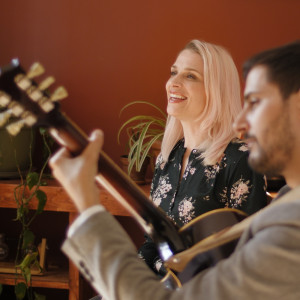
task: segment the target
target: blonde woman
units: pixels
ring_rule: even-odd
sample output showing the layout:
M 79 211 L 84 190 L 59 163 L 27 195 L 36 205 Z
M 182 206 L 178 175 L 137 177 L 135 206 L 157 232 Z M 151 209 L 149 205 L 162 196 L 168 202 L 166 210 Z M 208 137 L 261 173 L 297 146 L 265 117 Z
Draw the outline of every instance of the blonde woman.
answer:
M 241 209 L 248 214 L 252 214 L 267 204 L 264 178 L 253 171 L 248 165 L 248 147 L 238 139 L 233 129 L 233 123 L 242 108 L 240 93 L 240 86 L 238 73 L 230 54 L 222 47 L 198 40 L 191 40 L 179 54 L 171 69 L 171 74 L 166 86 L 168 105 L 167 103 L 168 120 L 162 144 L 161 153 L 158 158 L 150 192 L 153 202 L 165 211 L 168 216 L 180 227 L 188 223 L 196 217 L 211 210 L 225 207 Z M 153 270 L 160 275 L 166 275 L 154 243 L 146 235 L 146 241 L 139 250 L 139 254 Z

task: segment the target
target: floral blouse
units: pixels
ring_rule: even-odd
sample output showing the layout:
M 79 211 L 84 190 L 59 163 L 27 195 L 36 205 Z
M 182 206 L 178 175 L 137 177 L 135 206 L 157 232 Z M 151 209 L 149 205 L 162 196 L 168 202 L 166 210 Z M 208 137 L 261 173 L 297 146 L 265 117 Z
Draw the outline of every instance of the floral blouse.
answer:
M 244 211 L 249 215 L 266 206 L 267 202 L 265 180 L 263 176 L 256 173 L 248 166 L 248 149 L 246 144 L 237 139 L 229 143 L 224 152 L 222 159 L 214 165 L 203 166 L 201 157 L 201 150 L 192 150 L 185 170 L 182 178 L 180 181 L 181 165 L 182 159 L 186 149 L 184 147 L 184 140 L 180 140 L 176 145 L 172 151 L 167 162 L 163 162 L 161 155 L 157 158 L 154 177 L 152 181 L 150 193 L 152 201 L 158 206 L 163 209 L 170 218 L 180 227 L 188 223 L 193 219 L 202 214 L 211 210 L 225 207 L 238 209 Z M 165 273 L 161 270 L 162 263 L 158 255 L 156 247 L 149 237 L 146 236 L 146 241 L 139 250 L 139 254 L 154 271 L 159 273 Z

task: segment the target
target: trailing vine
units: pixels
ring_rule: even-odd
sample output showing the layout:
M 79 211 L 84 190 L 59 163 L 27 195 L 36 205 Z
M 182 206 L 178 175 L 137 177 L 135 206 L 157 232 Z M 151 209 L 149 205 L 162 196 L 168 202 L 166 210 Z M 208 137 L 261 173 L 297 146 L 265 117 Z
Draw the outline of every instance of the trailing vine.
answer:
M 15 294 L 17 300 L 22 300 L 27 296 L 27 300 L 44 300 L 46 297 L 35 292 L 32 287 L 32 276 L 31 271 L 33 267 L 43 271 L 38 259 L 39 257 L 38 247 L 35 243 L 35 235 L 31 229 L 32 222 L 43 212 L 47 201 L 47 194 L 39 188 L 46 184 L 44 177 L 44 172 L 47 166 L 51 153 L 50 144 L 51 140 L 46 130 L 40 128 L 40 133 L 42 137 L 44 147 L 43 162 L 40 170 L 37 172 L 33 170 L 33 151 L 32 147 L 33 141 L 33 131 L 31 131 L 31 140 L 29 152 L 30 158 L 30 164 L 26 176 L 22 175 L 21 171 L 16 160 L 16 162 L 20 178 L 20 182 L 14 190 L 14 199 L 16 203 L 16 218 L 13 220 L 21 224 L 21 230 L 18 238 L 17 251 L 15 259 Z M 33 199 L 37 199 L 38 202 L 36 211 L 29 211 L 30 204 Z M 2 286 L 0 283 L 0 296 L 2 291 Z M 15 159 L 17 160 L 15 152 Z

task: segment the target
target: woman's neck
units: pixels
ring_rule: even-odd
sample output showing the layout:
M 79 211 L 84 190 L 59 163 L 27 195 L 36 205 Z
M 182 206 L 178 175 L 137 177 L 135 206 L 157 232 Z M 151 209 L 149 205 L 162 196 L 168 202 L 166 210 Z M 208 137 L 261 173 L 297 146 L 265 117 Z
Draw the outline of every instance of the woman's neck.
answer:
M 189 152 L 194 149 L 198 147 L 206 141 L 208 137 L 207 132 L 202 132 L 200 124 L 182 123 L 184 137 L 185 143 L 184 141 L 184 146 Z

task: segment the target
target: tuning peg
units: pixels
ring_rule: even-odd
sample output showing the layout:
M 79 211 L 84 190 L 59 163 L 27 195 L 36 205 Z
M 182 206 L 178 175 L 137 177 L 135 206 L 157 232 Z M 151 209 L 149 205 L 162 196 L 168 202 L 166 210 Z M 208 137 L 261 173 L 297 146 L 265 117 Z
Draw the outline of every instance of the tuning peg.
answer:
M 50 76 L 48 77 L 41 82 L 38 87 L 40 90 L 44 90 L 48 88 L 49 86 L 55 82 L 55 78 L 52 76 Z
M 54 102 L 52 102 L 46 97 L 44 97 L 38 101 L 38 103 L 43 110 L 43 111 L 47 113 L 51 111 L 55 107 L 53 103 Z
M 2 91 L 0 91 L 0 106 L 6 106 L 11 102 L 11 98 L 10 95 L 9 95 Z
M 25 110 L 24 107 L 17 102 L 15 101 L 11 101 L 8 106 L 8 108 L 10 108 L 13 115 L 17 117 L 19 117 L 24 111 Z
M 35 87 L 36 86 L 32 86 L 26 91 L 28 95 L 32 100 L 36 102 L 43 97 L 43 95 L 42 91 Z
M 24 121 L 22 120 L 18 120 L 20 121 L 17 121 L 8 125 L 7 127 L 6 125 L 6 128 L 10 135 L 16 136 L 20 131 L 24 125 Z
M 67 97 L 68 95 L 67 90 L 65 88 L 61 86 L 62 87 L 58 87 L 53 93 L 50 97 L 51 100 L 54 101 L 58 101 Z
M 44 67 L 39 63 L 37 62 L 35 62 L 30 68 L 28 72 L 27 73 L 27 77 L 31 79 L 40 75 L 44 73 L 45 71 Z
M 20 88 L 23 90 L 27 90 L 32 84 L 31 80 L 26 76 L 23 74 L 20 74 L 16 75 L 14 79 L 16 83 L 19 87 Z
M 21 116 L 24 121 L 25 124 L 30 127 L 34 125 L 37 121 L 37 117 L 33 114 L 31 112 L 25 111 L 27 112 L 24 112 Z
M 9 110 L 5 110 L 4 112 L 0 113 L 0 127 L 1 127 L 7 122 L 11 115 L 12 115 L 11 110 L 7 109 Z

